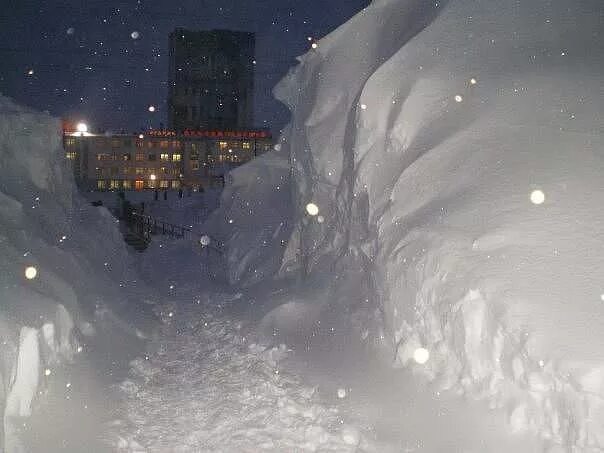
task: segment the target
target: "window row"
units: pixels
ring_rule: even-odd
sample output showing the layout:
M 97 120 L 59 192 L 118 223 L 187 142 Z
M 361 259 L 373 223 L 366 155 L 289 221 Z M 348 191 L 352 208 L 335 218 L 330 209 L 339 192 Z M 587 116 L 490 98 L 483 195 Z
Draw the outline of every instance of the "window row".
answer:
M 122 189 L 129 190 L 133 189 L 137 190 L 150 189 L 179 189 L 181 186 L 181 180 L 157 180 L 153 181 L 143 180 L 109 180 L 99 179 L 97 182 L 97 190 L 117 190 Z
M 157 168 L 139 167 L 110 167 L 102 168 L 96 167 L 96 173 L 97 177 L 118 176 L 120 173 L 126 175 L 150 175 L 152 174 L 181 175 L 181 169 L 176 167 L 161 167 Z
M 123 153 L 120 155 L 116 153 L 109 154 L 107 153 L 99 153 L 96 155 L 97 161 L 108 161 L 106 160 L 114 161 L 119 160 L 128 161 L 132 160 L 132 153 Z M 167 162 L 169 161 L 176 162 L 180 162 L 182 159 L 182 154 L 178 153 L 160 153 L 159 156 L 159 160 Z M 146 154 L 137 152 L 135 155 L 135 160 L 138 161 L 158 161 L 158 155 L 155 153 L 150 153 Z
M 177 149 L 181 149 L 182 145 L 182 142 L 178 140 L 137 140 L 136 145 L 139 148 L 160 148 L 165 149 L 170 148 Z

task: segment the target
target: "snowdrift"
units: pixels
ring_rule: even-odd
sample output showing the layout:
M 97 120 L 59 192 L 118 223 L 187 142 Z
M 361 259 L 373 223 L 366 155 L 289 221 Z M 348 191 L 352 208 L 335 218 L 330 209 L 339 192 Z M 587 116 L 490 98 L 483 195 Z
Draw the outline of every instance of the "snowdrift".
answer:
M 130 270 L 132 264 L 115 220 L 105 209 L 94 208 L 85 203 L 76 192 L 71 169 L 64 158 L 60 120 L 16 105 L 6 98 L 0 97 L 0 239 L 0 410 L 4 416 L 5 435 L 0 441 L 7 451 L 21 451 L 21 441 L 16 433 L 20 418 L 29 416 L 40 387 L 59 363 L 72 360 L 78 352 L 86 353 L 86 345 L 95 333 L 121 332 L 127 337 L 143 337 L 153 324 L 140 304 L 148 295 Z M 138 325 L 130 322 L 136 314 Z
M 332 299 L 354 306 L 364 339 L 383 346 L 396 365 L 414 367 L 437 386 L 485 399 L 508 412 L 511 429 L 537 431 L 554 448 L 604 449 L 604 317 L 602 273 L 604 262 L 604 212 L 598 208 L 604 198 L 604 161 L 602 77 L 604 66 L 602 4 L 594 0 L 567 0 L 516 2 L 451 0 L 443 3 L 408 0 L 378 0 L 319 43 L 279 85 L 275 93 L 292 111 L 292 120 L 276 153 L 291 162 L 293 210 L 280 216 L 293 222 L 286 252 L 280 254 L 281 272 L 332 273 Z M 260 255 L 248 244 L 256 244 L 258 216 L 247 215 L 226 230 L 231 273 L 240 275 L 244 261 L 253 270 Z M 276 182 L 268 174 L 237 188 L 239 205 L 255 204 Z M 227 192 L 217 216 L 225 217 L 233 205 Z M 310 201 L 319 207 L 319 216 L 309 218 L 304 209 Z M 419 348 L 426 359 L 420 366 L 413 357 Z M 237 173 L 240 178 L 251 168 L 245 165 Z
M 203 233 L 208 233 L 212 242 L 207 250 L 208 258 L 212 265 L 212 274 L 230 284 L 249 286 L 275 274 L 281 266 L 281 258 L 286 249 L 287 240 L 291 234 L 292 214 L 289 210 L 292 204 L 292 194 L 290 188 L 290 168 L 287 155 L 283 153 L 269 153 L 229 172 L 227 185 L 222 193 L 220 208 L 213 212 L 205 224 Z

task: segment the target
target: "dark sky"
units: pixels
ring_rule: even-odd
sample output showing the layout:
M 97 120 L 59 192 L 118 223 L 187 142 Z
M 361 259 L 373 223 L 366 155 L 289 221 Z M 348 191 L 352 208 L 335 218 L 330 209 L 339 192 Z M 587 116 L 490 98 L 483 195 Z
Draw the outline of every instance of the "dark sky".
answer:
M 0 92 L 19 102 L 62 117 L 88 121 L 93 128 L 137 130 L 142 127 L 157 126 L 166 121 L 167 49 L 168 35 L 176 26 L 192 29 L 223 28 L 256 32 L 257 36 L 256 61 L 256 126 L 271 126 L 276 132 L 287 119 L 287 109 L 271 98 L 271 89 L 295 62 L 295 57 L 306 52 L 310 44 L 308 37 L 321 38 L 368 4 L 368 0 L 39 0 L 2 0 L 3 12 L 0 16 Z M 155 114 L 148 111 L 150 104 L 157 107 Z M 138 39 L 133 39 L 132 32 L 138 32 Z

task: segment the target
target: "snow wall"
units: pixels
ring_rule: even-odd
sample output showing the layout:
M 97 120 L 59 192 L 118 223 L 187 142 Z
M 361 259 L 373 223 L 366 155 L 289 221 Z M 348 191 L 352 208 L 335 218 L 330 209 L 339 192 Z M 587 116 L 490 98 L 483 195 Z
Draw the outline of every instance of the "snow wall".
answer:
M 123 338 L 143 338 L 153 325 L 152 319 L 139 302 L 148 299 L 148 292 L 131 272 L 132 259 L 127 251 L 115 220 L 106 209 L 93 207 L 81 199 L 75 188 L 72 171 L 66 160 L 62 146 L 61 124 L 59 120 L 17 105 L 0 95 L 0 278 L 0 412 L 4 417 L 4 430 L 0 430 L 0 451 L 21 451 L 23 444 L 17 433 L 24 417 L 30 416 L 46 377 L 55 367 L 75 359 L 78 353 L 86 354 L 92 336 L 120 332 Z
M 599 0 L 469 1 L 378 0 L 317 44 L 276 88 L 276 96 L 290 107 L 293 117 L 281 140 L 280 149 L 253 164 L 253 175 L 268 169 L 261 178 L 244 178 L 251 166 L 235 170 L 231 189 L 214 218 L 226 238 L 229 280 L 244 285 L 254 282 L 257 269 L 283 275 L 305 269 L 310 280 L 315 274 L 331 274 L 330 303 L 343 303 L 342 312 L 352 309 L 363 339 L 380 347 L 396 366 L 410 366 L 438 387 L 485 399 L 508 413 L 511 430 L 538 432 L 552 448 L 604 449 L 604 275 L 604 210 L 604 161 L 602 76 L 604 72 L 602 4 Z M 232 225 L 225 224 L 234 206 L 254 206 L 292 173 L 290 212 L 280 213 L 288 227 L 287 247 L 269 259 L 256 253 L 261 226 L 276 233 L 276 224 L 245 213 Z M 304 212 L 307 202 L 318 204 L 321 218 L 308 216 Z M 429 360 L 421 366 L 413 357 L 419 349 L 422 362 L 429 352 Z

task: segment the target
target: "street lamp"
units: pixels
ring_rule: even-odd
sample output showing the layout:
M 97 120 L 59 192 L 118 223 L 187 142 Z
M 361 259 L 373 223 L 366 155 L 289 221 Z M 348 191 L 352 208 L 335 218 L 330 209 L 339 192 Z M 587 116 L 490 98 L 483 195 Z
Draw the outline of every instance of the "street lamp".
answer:
M 81 136 L 88 132 L 88 127 L 86 123 L 82 122 L 81 122 L 77 124 L 76 128 L 77 132 L 79 132 Z

